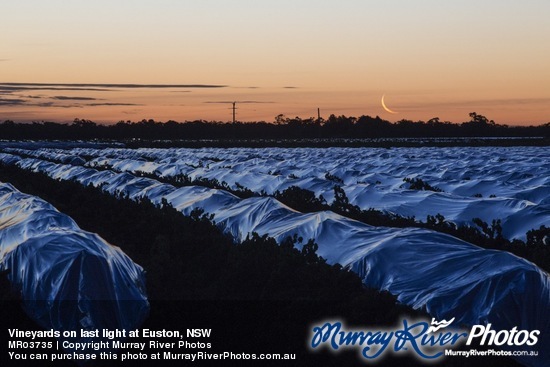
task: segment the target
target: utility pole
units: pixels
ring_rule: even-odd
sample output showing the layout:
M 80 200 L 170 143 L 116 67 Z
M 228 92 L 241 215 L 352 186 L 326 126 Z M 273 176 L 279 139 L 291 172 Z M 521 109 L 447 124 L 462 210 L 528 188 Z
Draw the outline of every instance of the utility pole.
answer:
M 316 120 L 320 123 L 321 120 L 320 109 L 319 107 L 317 113 L 318 111 L 318 120 Z
M 232 106 L 233 114 L 233 123 L 237 122 L 236 121 L 236 101 L 234 102 L 232 102 L 233 108 Z

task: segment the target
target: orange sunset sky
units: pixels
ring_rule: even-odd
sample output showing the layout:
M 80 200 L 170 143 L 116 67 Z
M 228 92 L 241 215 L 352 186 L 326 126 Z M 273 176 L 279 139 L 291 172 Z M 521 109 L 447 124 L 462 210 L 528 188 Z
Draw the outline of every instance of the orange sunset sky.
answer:
M 325 118 L 332 114 L 380 116 L 391 121 L 403 119 L 426 120 L 435 117 L 454 122 L 468 121 L 468 112 L 474 111 L 498 122 L 512 125 L 550 122 L 550 0 L 471 0 L 453 1 L 431 0 L 281 0 L 275 1 L 227 0 L 122 0 L 68 1 L 19 0 L 1 2 L 0 10 L 0 120 L 31 121 L 72 121 L 75 117 L 110 123 L 125 120 L 231 120 L 230 101 L 249 101 L 237 104 L 237 119 L 241 121 L 272 120 L 280 113 L 305 118 L 317 115 L 317 107 Z M 389 114 L 380 103 L 384 93 L 386 105 L 399 114 Z

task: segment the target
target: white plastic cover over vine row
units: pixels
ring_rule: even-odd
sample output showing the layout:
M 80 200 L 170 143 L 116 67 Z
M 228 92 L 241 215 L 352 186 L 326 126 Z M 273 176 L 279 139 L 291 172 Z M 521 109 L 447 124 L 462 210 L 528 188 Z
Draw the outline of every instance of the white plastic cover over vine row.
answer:
M 59 212 L 50 204 L 39 198 L 19 192 L 10 184 L 0 183 L 0 270 L 7 271 L 13 289 L 21 294 L 24 308 L 27 314 L 47 330 L 76 331 L 79 338 L 81 329 L 88 330 L 105 329 L 134 330 L 143 322 L 149 311 L 149 305 L 146 295 L 144 271 L 118 248 L 109 244 L 97 235 L 81 230 L 71 218 Z
M 523 346 L 522 351 L 531 348 L 539 351 L 539 357 L 522 359 L 523 363 L 534 366 L 547 366 L 550 362 L 550 286 L 548 275 L 530 262 L 503 251 L 483 249 L 448 235 L 425 229 L 374 227 L 341 216 L 329 211 L 305 214 L 292 210 L 271 197 L 257 197 L 242 199 L 224 191 L 194 186 L 178 188 L 151 179 L 138 177 L 129 174 L 54 163 L 32 158 L 23 158 L 7 154 L 0 154 L 0 161 L 33 171 L 45 173 L 56 179 L 75 180 L 85 185 L 92 184 L 110 193 L 121 192 L 132 198 L 146 197 L 158 205 L 164 199 L 182 213 L 189 214 L 194 208 L 203 208 L 206 212 L 214 214 L 216 223 L 235 238 L 241 240 L 251 233 L 267 234 L 279 241 L 296 234 L 306 239 L 313 238 L 319 245 L 318 254 L 332 264 L 337 263 L 349 267 L 359 274 L 366 286 L 388 291 L 397 296 L 399 301 L 416 308 L 424 307 L 434 318 L 447 319 L 456 318 L 457 323 L 468 325 L 491 323 L 494 330 L 510 330 L 515 327 L 519 330 L 541 330 L 541 336 L 536 347 Z

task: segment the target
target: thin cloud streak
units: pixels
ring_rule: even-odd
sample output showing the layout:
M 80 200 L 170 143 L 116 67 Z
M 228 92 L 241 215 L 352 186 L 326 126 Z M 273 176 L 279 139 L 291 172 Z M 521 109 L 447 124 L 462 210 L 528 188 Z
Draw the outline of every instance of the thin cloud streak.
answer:
M 26 101 L 22 99 L 6 99 L 0 98 L 0 106 L 18 106 L 25 105 Z
M 478 100 L 432 103 L 412 104 L 402 105 L 398 108 L 410 110 L 423 109 L 432 107 L 445 108 L 478 108 L 499 106 L 498 107 L 514 105 L 518 106 L 538 104 L 550 104 L 550 98 L 519 98 L 515 99 L 498 99 Z
M 124 103 L 111 103 L 107 102 L 105 103 L 93 103 L 82 105 L 85 106 L 89 106 L 93 107 L 98 106 L 143 106 L 142 104 Z
M 61 96 L 55 96 L 50 98 L 57 100 L 67 100 L 84 101 L 91 101 L 100 100 L 100 99 L 89 97 L 79 97 Z
M 5 86 L 0 84 L 0 91 L 3 91 L 9 93 L 20 91 L 40 90 L 63 91 L 101 91 L 103 92 L 116 91 L 116 89 L 94 88 L 84 88 L 62 87 L 34 87 L 28 86 L 30 87 L 20 86 Z
M 0 82 L 0 89 L 2 86 L 15 87 L 45 87 L 49 88 L 53 87 L 84 88 L 122 88 L 126 89 L 143 88 L 215 88 L 224 88 L 228 85 L 195 84 L 115 84 L 107 83 L 109 84 L 93 83 L 8 83 Z
M 230 104 L 234 103 L 239 104 L 271 104 L 276 103 L 278 102 L 270 101 L 255 101 L 249 100 L 245 101 L 241 101 L 235 100 L 237 101 L 207 101 L 202 103 L 213 104 Z
M 79 108 L 88 107 L 111 106 L 143 106 L 143 104 L 128 103 L 110 102 L 85 103 L 83 104 L 57 104 L 53 101 L 36 103 L 32 102 L 28 99 L 18 98 L 0 98 L 0 106 L 4 106 L 8 107 L 13 106 L 40 107 L 65 108 Z M 50 99 L 65 101 L 87 101 L 102 100 L 98 99 L 85 97 L 75 97 L 55 96 Z M 41 99 L 41 97 L 28 96 L 32 99 Z

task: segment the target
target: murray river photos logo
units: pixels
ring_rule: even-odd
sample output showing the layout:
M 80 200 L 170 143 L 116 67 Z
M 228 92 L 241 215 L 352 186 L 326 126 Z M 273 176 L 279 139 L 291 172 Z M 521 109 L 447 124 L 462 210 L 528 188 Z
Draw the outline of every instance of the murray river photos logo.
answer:
M 394 329 L 364 330 L 349 330 L 340 322 L 327 322 L 320 326 L 313 326 L 310 342 L 310 346 L 312 350 L 324 347 L 337 351 L 346 348 L 355 348 L 359 350 L 362 357 L 371 360 L 382 358 L 386 353 L 401 354 L 411 353 L 422 360 L 435 360 L 446 355 L 446 351 L 465 345 L 469 347 L 473 343 L 483 346 L 509 347 L 520 346 L 533 346 L 538 342 L 539 330 L 518 330 L 516 326 L 510 330 L 493 330 L 491 324 L 483 325 L 473 325 L 469 331 L 455 328 L 452 324 L 455 318 L 448 321 L 432 319 L 431 323 L 424 321 L 410 321 L 405 319 Z

